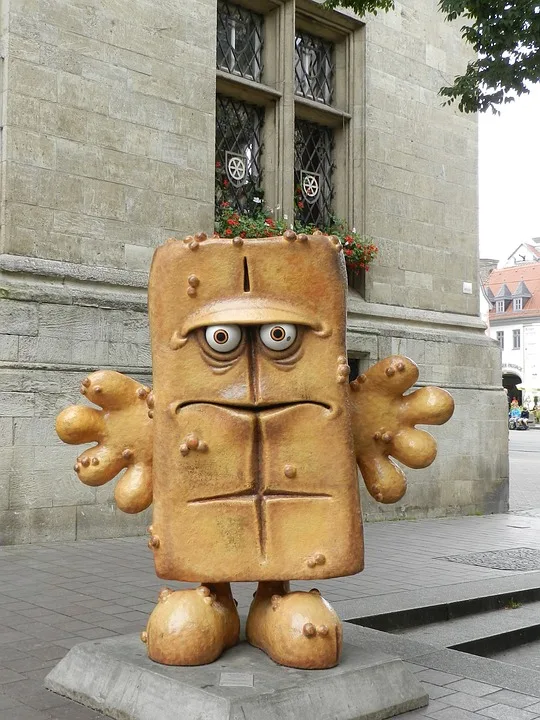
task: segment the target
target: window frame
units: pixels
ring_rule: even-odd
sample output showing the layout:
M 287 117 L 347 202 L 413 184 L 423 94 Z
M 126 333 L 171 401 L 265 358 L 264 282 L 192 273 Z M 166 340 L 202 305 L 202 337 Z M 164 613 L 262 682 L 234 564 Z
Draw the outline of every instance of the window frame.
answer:
M 512 332 L 513 345 L 512 349 L 515 350 L 520 350 L 521 348 L 521 330 L 519 329 L 514 329 Z
M 504 350 L 504 337 L 505 335 L 504 330 L 499 330 L 501 331 L 496 331 L 496 339 L 501 350 Z
M 237 99 L 216 92 L 216 140 L 215 144 L 216 184 L 214 195 L 216 211 L 224 202 L 228 202 L 230 207 L 242 211 L 253 212 L 255 205 L 253 198 L 258 197 L 257 191 L 261 186 L 262 172 L 261 161 L 263 143 L 262 134 L 264 127 L 264 112 L 259 106 L 243 102 Z M 241 156 L 245 163 L 245 178 L 239 182 L 232 177 L 229 166 L 229 156 Z M 241 129 L 236 132 L 232 142 L 222 148 L 222 143 L 218 141 L 218 130 L 224 125 L 233 130 L 238 119 Z M 248 128 L 249 132 L 241 136 L 242 128 Z M 244 142 L 249 136 L 252 143 Z M 223 112 L 226 118 L 220 117 Z
M 333 106 L 335 91 L 335 43 L 318 35 L 306 32 L 296 26 L 295 31 L 294 92 L 295 96 L 305 98 L 327 106 Z M 318 75 L 330 78 L 327 82 L 319 83 Z
M 264 17 L 261 13 L 229 0 L 218 0 L 217 7 L 217 25 L 216 42 L 217 46 L 216 57 L 216 68 L 226 73 L 258 83 L 262 80 L 264 69 Z M 226 26 L 220 16 L 220 5 L 225 6 L 228 11 L 231 7 L 238 9 L 238 15 L 252 16 L 252 28 L 250 32 L 254 37 L 254 49 L 253 56 L 246 65 L 251 67 L 251 73 L 238 69 L 240 52 L 236 46 L 236 27 L 237 19 L 230 14 L 227 15 L 227 24 L 226 28 L 228 49 L 226 54 L 219 40 L 219 32 Z M 218 62 L 220 49 L 225 59 L 224 65 Z M 233 41 L 229 42 L 228 34 L 231 27 L 233 31 Z
M 295 209 L 295 219 L 304 224 L 324 226 L 328 223 L 333 211 L 333 203 L 335 192 L 333 177 L 335 140 L 332 128 L 307 121 L 297 117 L 295 121 L 295 145 L 294 166 L 295 190 L 300 187 L 301 196 L 303 207 L 299 208 L 297 199 Z M 302 190 L 304 179 L 303 174 L 318 176 L 319 191 L 316 197 L 312 200 Z M 313 141 L 308 135 L 314 136 L 316 132 L 320 133 L 319 140 Z M 299 138 L 304 142 L 305 150 L 299 151 Z M 304 168 L 305 156 L 309 156 L 307 164 Z M 315 158 L 317 165 L 315 170 L 312 163 Z M 306 132 L 309 139 L 306 142 Z
M 495 304 L 495 308 L 496 314 L 501 314 L 505 312 L 505 301 L 503 300 L 496 300 Z
M 365 233 L 366 213 L 362 190 L 365 186 L 365 95 L 366 73 L 364 60 L 366 51 L 365 23 L 341 10 L 328 11 L 311 0 L 225 0 L 230 4 L 241 6 L 264 16 L 263 75 L 259 82 L 216 68 L 216 91 L 251 104 L 259 104 L 265 108 L 262 166 L 265 205 L 275 216 L 292 224 L 295 213 L 295 169 L 294 136 L 296 118 L 332 128 L 334 133 L 333 180 L 334 193 L 331 212 L 361 234 Z M 332 105 L 296 95 L 294 82 L 296 49 L 295 42 L 297 31 L 315 36 L 334 44 L 334 89 Z M 362 294 L 365 290 L 363 277 L 353 283 Z M 355 73 L 348 71 L 354 66 Z
M 513 312 L 518 312 L 522 310 L 523 308 L 523 298 L 519 297 L 517 298 L 513 298 Z

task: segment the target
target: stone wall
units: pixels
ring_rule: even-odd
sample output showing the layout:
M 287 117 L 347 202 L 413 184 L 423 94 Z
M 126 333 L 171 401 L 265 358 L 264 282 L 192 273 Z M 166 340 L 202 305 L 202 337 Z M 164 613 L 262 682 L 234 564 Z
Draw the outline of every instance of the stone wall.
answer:
M 174 4 L 160 0 L 120 3 L 109 0 L 93 0 L 81 6 L 71 1 L 12 0 L 4 6 L 2 38 L 5 58 L 2 174 L 5 198 L 2 252 L 107 267 L 147 270 L 153 249 L 171 234 L 192 232 L 194 227 L 211 227 L 213 215 L 215 0 L 199 0 Z
M 478 230 L 477 204 L 477 120 L 475 115 L 463 114 L 455 107 L 443 107 L 438 92 L 440 87 L 462 72 L 471 55 L 470 49 L 460 41 L 459 23 L 447 23 L 435 4 L 422 0 L 412 0 L 389 14 L 382 13 L 366 25 L 366 83 L 365 170 L 366 176 L 365 231 L 377 239 L 381 254 L 368 278 L 367 299 L 372 302 L 471 315 L 478 315 L 479 292 L 477 278 Z M 473 284 L 471 294 L 463 293 L 463 281 Z
M 133 517 L 115 511 L 113 500 L 114 483 L 93 489 L 79 483 L 72 469 L 78 449 L 61 444 L 54 431 L 54 416 L 68 404 L 82 401 L 78 391 L 82 377 L 100 367 L 120 370 L 148 383 L 150 369 L 145 292 L 147 273 L 154 248 L 168 238 L 212 226 L 214 182 L 215 0 L 197 0 L 173 4 L 160 0 L 119 3 L 114 0 L 91 0 L 83 5 L 71 1 L 13 0 L 1 4 L 3 67 L 0 276 L 0 544 L 112 536 L 142 532 L 148 522 L 145 514 Z
M 455 412 L 451 420 L 441 427 L 423 427 L 436 437 L 439 453 L 431 467 L 421 470 L 405 470 L 408 480 L 408 490 L 403 499 L 394 505 L 382 506 L 364 492 L 363 509 L 368 519 L 434 517 L 447 515 L 504 512 L 508 507 L 508 457 L 507 400 L 501 385 L 500 348 L 484 333 L 485 327 L 477 318 L 448 313 L 443 315 L 429 311 L 399 308 L 368 303 L 357 297 L 350 297 L 349 346 L 351 354 L 359 356 L 363 368 L 391 354 L 402 354 L 414 359 L 419 368 L 418 386 L 435 385 L 447 389 L 455 400 Z
M 409 488 L 402 502 L 384 508 L 366 497 L 363 508 L 369 517 L 415 517 L 505 511 L 508 506 L 508 443 L 506 399 L 501 386 L 500 350 L 485 335 L 485 327 L 479 318 L 477 175 L 477 116 L 459 112 L 456 106 L 444 107 L 437 90 L 463 71 L 472 53 L 461 41 L 460 22 L 446 22 L 435 4 L 420 0 L 412 0 L 388 14 L 382 13 L 366 25 L 365 190 L 364 230 L 375 238 L 381 253 L 366 277 L 366 303 L 353 293 L 350 300 L 351 346 L 366 352 L 370 362 L 395 352 L 410 356 L 420 367 L 420 384 L 437 384 L 451 392 L 457 405 L 453 419 L 441 428 L 428 428 L 438 439 L 439 455 L 431 468 L 408 472 Z
M 114 510 L 114 482 L 97 489 L 80 485 L 72 469 L 77 449 L 63 445 L 54 434 L 54 417 L 65 405 L 82 401 L 77 388 L 87 372 L 110 367 L 151 384 L 146 309 L 147 272 L 153 249 L 167 238 L 212 228 L 214 183 L 215 0 L 188 0 L 172 4 L 162 0 L 90 0 L 82 5 L 68 0 L 13 0 L 1 4 L 3 66 L 0 224 L 0 544 L 115 536 L 143 532 L 148 516 L 128 516 Z M 367 277 L 365 299 L 350 291 L 349 348 L 366 365 L 396 351 L 408 355 L 421 366 L 420 381 L 448 388 L 458 402 L 454 420 L 435 430 L 441 453 L 430 469 L 409 472 L 409 493 L 396 506 L 380 506 L 365 497 L 363 510 L 372 519 L 501 511 L 508 506 L 507 436 L 504 394 L 500 386 L 500 353 L 478 319 L 476 176 L 476 119 L 441 106 L 436 90 L 463 67 L 466 57 L 456 24 L 447 24 L 428 0 L 406 0 L 395 12 L 370 19 L 360 33 L 366 57 L 354 57 L 358 74 L 352 121 L 356 136 L 352 160 L 363 183 L 354 186 L 355 224 L 375 237 L 381 253 Z M 463 293 L 463 282 L 472 282 L 472 294 Z
M 55 416 L 68 404 L 84 402 L 78 388 L 87 372 L 103 367 L 118 369 L 147 384 L 151 382 L 145 294 L 141 288 L 133 292 L 131 299 L 122 296 L 102 295 L 99 285 L 86 283 L 85 293 L 64 290 L 64 281 L 3 271 L 0 322 L 3 334 L 0 340 L 0 517 L 0 544 L 80 539 L 90 537 L 104 537 L 142 532 L 148 522 L 146 515 L 130 516 L 115 511 L 113 500 L 114 483 L 95 488 L 85 486 L 79 482 L 72 468 L 79 449 L 60 442 L 55 432 Z M 87 293 L 92 290 L 92 305 L 88 305 Z

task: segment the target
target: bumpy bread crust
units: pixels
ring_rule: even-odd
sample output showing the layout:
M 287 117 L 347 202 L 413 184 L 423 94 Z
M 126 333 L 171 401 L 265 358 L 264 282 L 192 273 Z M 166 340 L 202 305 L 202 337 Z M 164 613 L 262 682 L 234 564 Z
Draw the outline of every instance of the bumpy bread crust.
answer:
M 379 362 L 350 384 L 354 441 L 357 461 L 368 491 L 380 503 L 392 503 L 398 501 L 405 493 L 407 484 L 404 473 L 389 457 L 390 455 L 411 468 L 425 468 L 433 462 L 437 452 L 435 439 L 428 432 L 414 428 L 417 423 L 436 425 L 445 423 L 453 414 L 454 404 L 452 397 L 447 391 L 436 387 L 424 387 L 404 395 L 418 379 L 418 368 L 410 359 L 400 356 L 391 356 Z
M 97 442 L 95 446 L 85 451 L 78 457 L 74 468 L 82 483 L 92 486 L 103 485 L 112 479 L 122 470 L 128 468 L 118 482 L 115 491 L 115 498 L 118 508 L 128 513 L 137 513 L 147 508 L 152 503 L 152 480 L 151 471 L 152 461 L 151 394 L 149 389 L 134 380 L 115 371 L 96 371 L 82 381 L 81 393 L 103 409 L 99 410 L 88 406 L 70 406 L 59 414 L 56 421 L 56 432 L 63 441 L 70 444 Z

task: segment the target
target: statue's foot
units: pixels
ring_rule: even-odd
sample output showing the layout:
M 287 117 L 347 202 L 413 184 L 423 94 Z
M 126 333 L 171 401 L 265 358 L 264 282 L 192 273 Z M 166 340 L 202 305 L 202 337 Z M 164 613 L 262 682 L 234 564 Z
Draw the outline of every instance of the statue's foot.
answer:
M 342 646 L 342 628 L 340 619 L 328 602 L 323 599 L 317 590 L 306 592 L 288 592 L 288 583 L 260 583 L 251 606 L 247 621 L 246 633 L 249 643 L 263 650 L 276 662 L 282 665 L 304 669 L 323 669 L 332 667 L 338 664 Z
M 165 664 L 182 666 L 207 664 L 216 660 L 224 650 L 238 643 L 240 625 L 238 613 L 228 582 L 223 584 L 201 585 L 198 589 L 174 591 L 165 589 L 160 592 L 158 604 L 150 616 L 146 630 L 141 635 L 141 639 L 148 645 L 148 655 L 153 661 Z

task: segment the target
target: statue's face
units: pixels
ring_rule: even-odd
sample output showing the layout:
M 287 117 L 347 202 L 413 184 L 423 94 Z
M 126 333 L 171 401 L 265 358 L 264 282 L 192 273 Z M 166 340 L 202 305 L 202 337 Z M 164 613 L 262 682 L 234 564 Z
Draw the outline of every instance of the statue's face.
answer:
M 223 239 L 206 240 L 199 245 L 172 243 L 157 251 L 150 280 L 150 306 L 155 398 L 154 488 L 155 508 L 153 527 L 162 540 L 156 558 L 158 574 L 179 579 L 266 579 L 324 577 L 350 571 L 352 563 L 358 563 L 358 526 L 356 471 L 350 428 L 345 341 L 345 301 L 343 263 L 339 248 L 326 237 L 311 237 L 302 241 L 279 238 L 244 241 L 242 245 Z M 335 524 L 341 512 L 343 529 L 351 536 L 343 545 L 335 543 Z M 314 557 L 324 558 L 317 573 L 314 569 Z M 195 528 L 205 526 L 204 538 Z
M 238 323 L 224 323 L 199 327 L 188 333 L 184 346 L 177 351 L 189 365 L 184 374 L 184 382 L 189 376 L 189 383 L 183 387 L 180 408 L 197 401 L 240 407 L 260 409 L 271 406 L 309 402 L 317 404 L 328 411 L 337 411 L 341 398 L 336 397 L 339 365 L 345 366 L 345 356 L 328 357 L 330 348 L 329 338 L 306 325 L 275 321 L 259 325 L 250 325 Z M 325 381 L 330 372 L 326 371 L 326 362 L 329 370 L 334 370 L 330 392 Z
M 158 382 L 163 368 L 169 390 L 176 388 L 178 400 L 182 405 L 196 401 L 257 408 L 284 403 L 314 402 L 334 411 L 343 405 L 345 350 L 345 299 L 341 254 L 327 237 L 320 236 L 301 242 L 281 239 L 247 240 L 239 248 L 226 239 L 207 240 L 192 251 L 185 243 L 170 244 L 159 250 L 152 270 L 150 297 L 154 368 Z M 164 253 L 168 254 L 167 260 L 161 261 Z

